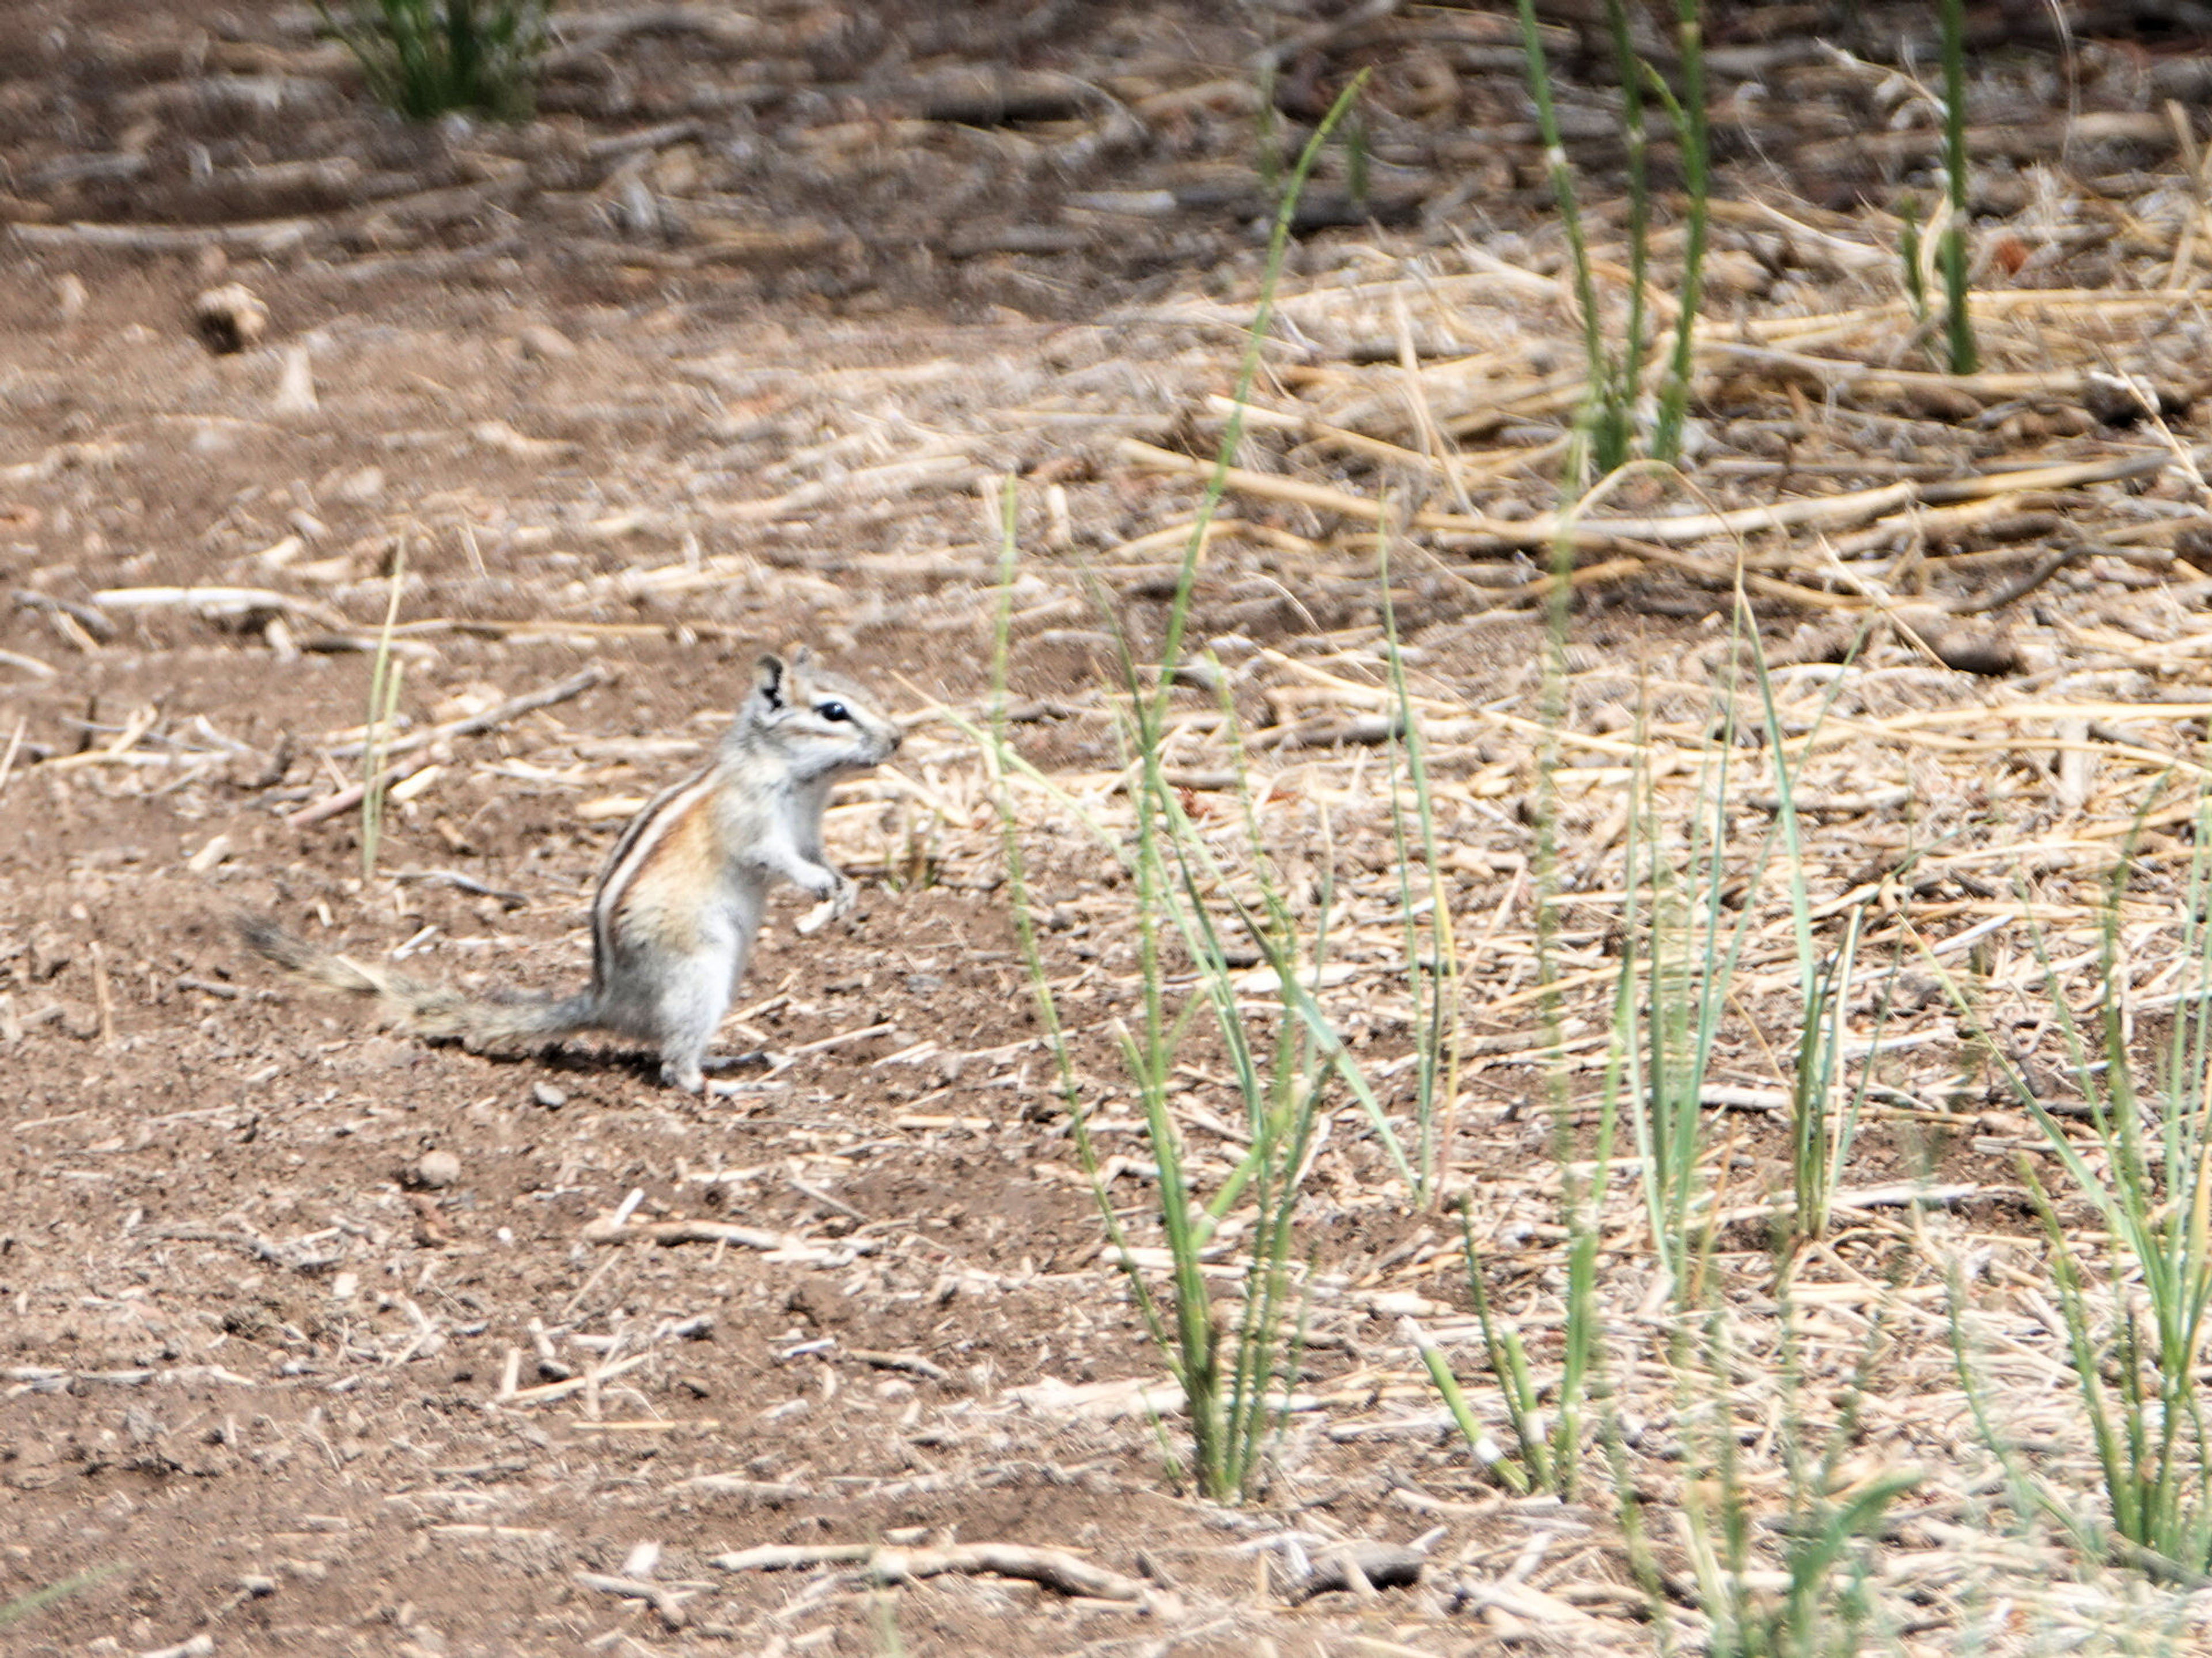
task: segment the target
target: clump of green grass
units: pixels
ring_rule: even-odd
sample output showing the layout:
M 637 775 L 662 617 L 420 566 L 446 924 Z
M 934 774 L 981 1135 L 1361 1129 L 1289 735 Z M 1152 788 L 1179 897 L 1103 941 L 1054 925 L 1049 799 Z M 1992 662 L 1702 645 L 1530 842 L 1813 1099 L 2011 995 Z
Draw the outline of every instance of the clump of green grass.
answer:
M 1316 926 L 1309 930 L 1274 876 L 1219 665 L 1207 663 L 1231 738 L 1249 863 L 1231 870 L 1188 810 L 1167 772 L 1170 696 L 1184 668 L 1183 647 L 1201 550 L 1241 434 L 1241 417 L 1232 414 L 1184 559 L 1156 660 L 1140 668 L 1123 639 L 1118 725 L 1134 823 L 1124 832 L 1085 819 L 1133 889 L 1139 1007 L 1109 1026 L 1127 1082 L 1143 1114 L 1169 1267 L 1169 1294 L 1156 1294 L 1109 1194 L 1088 1129 L 1089 1103 L 1037 940 L 1012 781 L 1018 774 L 1083 814 L 1018 755 L 1006 734 L 1004 713 L 1012 586 L 1017 562 L 1012 484 L 1005 495 L 993 729 L 976 732 L 995 785 L 1015 925 L 1078 1157 L 1091 1176 L 1110 1248 L 1127 1271 L 1135 1305 L 1181 1393 L 1188 1412 L 1191 1476 L 1206 1497 L 1235 1501 L 1264 1485 L 1267 1450 L 1299 1363 L 1303 1323 L 1292 1224 L 1325 1114 L 1347 1096 L 1365 1111 L 1395 1169 L 1417 1195 L 1425 1189 L 1377 1097 L 1316 999 L 1328 950 L 1327 875 Z M 1242 1108 L 1248 1148 L 1202 1201 L 1172 1108 L 1180 1056 L 1202 1022 L 1216 1032 Z M 1313 165 L 1361 87 L 1355 79 L 1305 145 L 1285 185 L 1237 394 L 1240 411 L 1255 374 L 1297 198 Z M 1255 947 L 1273 987 L 1259 993 L 1230 963 L 1232 944 Z M 1234 1297 L 1216 1307 L 1208 1270 L 1233 1269 Z M 1176 984 L 1177 948 L 1195 972 Z
M 1557 999 L 1547 999 L 1542 1015 L 1553 1058 L 1547 1072 L 1567 1244 L 1561 1346 L 1555 1370 L 1539 1376 L 1514 1321 L 1492 1305 L 1472 1224 L 1462 1226 L 1469 1288 L 1517 1451 L 1506 1459 L 1468 1410 L 1440 1350 L 1408 1333 L 1477 1457 L 1505 1482 L 1573 1497 L 1593 1435 L 1612 1446 L 1606 1321 L 1596 1295 L 1602 1213 L 1621 1136 L 1630 1137 L 1647 1232 L 1644 1247 L 1675 1307 L 1678 1330 L 1711 1323 L 1717 1295 L 1707 1084 L 1758 898 L 1778 865 L 1789 902 L 1799 970 L 1797 1072 L 1793 1096 L 1794 1199 L 1778 1232 L 1778 1277 L 1784 1278 L 1800 1243 L 1821 1236 L 1841 1169 L 1847 1163 L 1868 1082 L 1845 1088 L 1844 1009 L 1855 983 L 1861 918 L 1844 917 L 1840 942 L 1824 955 L 1816 935 L 1796 804 L 1797 778 L 1820 727 L 1787 742 L 1754 629 L 1741 604 L 1724 672 L 1714 687 L 1718 714 L 1687 811 L 1663 806 L 1651 778 L 1635 767 L 1629 785 L 1623 896 L 1610 1041 L 1586 1143 L 1577 1141 Z M 1850 1616 L 1810 1586 L 1897 1494 L 1870 1508 L 1831 1503 L 1821 1483 L 1808 1474 L 1798 1489 L 1810 1536 L 1826 1540 L 1790 1566 L 1806 1574 L 1781 1612 L 1740 1600 L 1726 1610 L 1745 1632 L 1741 1652 L 1809 1650 L 1776 1634 Z M 1539 982 L 1555 979 L 1556 913 L 1565 899 L 1558 870 L 1554 773 L 1566 716 L 1565 606 L 1553 604 L 1536 818 Z M 1772 822 L 1747 847 L 1732 836 L 1731 777 L 1737 766 L 1737 712 L 1747 659 L 1777 798 Z M 1700 1365 L 1690 1345 L 1678 1339 L 1668 1358 L 1688 1390 L 1687 1414 L 1727 1414 L 1724 1363 Z M 1748 1561 L 1743 1545 L 1717 1535 L 1710 1548 L 1712 1594 L 1735 1596 Z M 1744 1503 L 1726 1449 L 1710 1455 L 1724 1502 Z M 1626 1528 L 1638 1531 L 1632 1495 L 1617 1466 L 1614 1481 Z M 1737 1521 L 1717 1511 L 1705 1518 L 1724 1531 Z
M 356 58 L 371 94 L 410 120 L 427 121 L 453 112 L 477 113 L 507 121 L 526 120 L 534 111 L 536 76 L 547 42 L 547 16 L 554 0 L 356 0 L 342 20 L 319 1 L 325 25 Z
M 2134 868 L 2131 846 L 2117 864 L 2106 903 L 2096 1013 L 2086 1029 L 2039 938 L 2049 1003 L 2067 1048 L 2068 1069 L 2086 1104 L 2091 1141 L 2087 1151 L 2058 1121 L 1989 1031 L 1967 995 L 1942 975 L 1964 1029 L 1980 1042 L 2022 1108 L 2039 1125 L 2071 1189 L 2094 1208 L 2101 1225 L 2084 1240 L 2062 1225 L 2056 1203 L 2033 1164 L 2023 1157 L 2021 1170 L 2049 1240 L 2051 1270 L 2081 1404 L 2102 1476 L 2105 1524 L 2085 1521 L 2067 1492 L 2011 1455 L 1983 1402 L 1959 1326 L 1960 1292 L 1954 1288 L 1954 1341 L 1961 1377 L 1986 1438 L 2008 1465 L 2016 1499 L 2057 1521 L 2086 1552 L 2107 1554 L 2167 1582 L 2192 1582 L 2212 1568 L 2212 1431 L 2208 1431 L 2204 1352 L 2212 1303 L 2212 789 L 2200 792 L 2170 1035 L 2145 1067 L 2129 1051 L 2128 985 L 2120 937 L 2121 905 Z
M 1125 1269 L 1139 1315 L 1180 1390 L 1188 1412 L 1191 1475 L 1206 1497 L 1233 1502 L 1263 1482 L 1266 1451 L 1298 1363 L 1291 1225 L 1321 1117 L 1340 1074 L 1365 1088 L 1300 975 L 1310 958 L 1316 987 L 1327 954 L 1326 935 L 1303 940 L 1288 903 L 1262 867 L 1257 908 L 1231 902 L 1243 927 L 1275 971 L 1273 1039 L 1254 1016 L 1206 900 L 1231 884 L 1169 785 L 1159 758 L 1165 739 L 1161 708 L 1132 671 L 1124 685 L 1123 734 L 1138 823 L 1127 838 L 1092 826 L 1133 884 L 1142 1005 L 1135 1017 L 1110 1024 L 1127 1080 L 1142 1110 L 1171 1286 L 1168 1297 L 1156 1294 L 1117 1212 L 1089 1130 L 1089 1102 L 1036 936 L 1027 866 L 1009 781 L 1018 772 L 1042 783 L 1011 748 L 1004 720 L 1008 629 L 1015 565 L 1012 484 L 1008 485 L 993 727 L 983 741 L 996 787 L 1017 933 L 1079 1162 L 1091 1178 L 1111 1252 Z M 1194 1028 L 1208 1015 L 1224 1045 L 1243 1104 L 1249 1147 L 1212 1194 L 1200 1202 L 1171 1106 L 1179 1059 Z M 1176 942 L 1195 963 L 1197 984 L 1174 1006 L 1168 953 Z M 1240 1271 L 1234 1301 L 1217 1309 L 1206 1268 L 1223 1255 Z M 1245 787 L 1247 830 L 1257 842 L 1259 817 Z
M 1672 1283 L 1675 1315 L 1663 1354 L 1679 1395 L 1675 1421 L 1686 1455 L 1681 1536 L 1711 1631 L 1711 1651 L 1726 1658 L 1816 1658 L 1858 1650 L 1873 1612 L 1870 1540 L 1893 1503 L 1920 1484 L 1919 1471 L 1898 1467 L 1852 1485 L 1838 1473 L 1843 1455 L 1859 1441 L 1859 1416 L 1881 1339 L 1877 1321 L 1832 1424 L 1812 1418 L 1791 1291 L 1801 1246 L 1821 1236 L 1860 1116 L 1869 1072 L 1848 1097 L 1844 1084 L 1846 1020 L 1863 926 L 1859 913 L 1845 916 L 1835 947 L 1824 952 L 1816 932 L 1797 802 L 1799 776 L 1820 732 L 1819 716 L 1799 743 L 1787 741 L 1755 623 L 1738 593 L 1735 645 L 1715 689 L 1722 709 L 1683 829 L 1669 832 L 1649 780 L 1636 780 L 1626 853 L 1628 895 L 1616 1016 L 1616 1063 L 1607 1070 L 1598 1169 L 1603 1181 L 1613 1117 L 1626 1114 L 1633 1132 L 1654 1260 Z M 1759 1517 L 1766 1500 L 1741 1464 L 1743 1412 L 1735 1391 L 1744 1364 L 1717 1260 L 1717 1191 L 1705 1099 L 1714 1054 L 1758 900 L 1772 876 L 1788 902 L 1798 973 L 1788 1018 L 1798 1033 L 1792 1091 L 1792 1200 L 1773 1233 L 1773 1293 L 1784 1335 L 1777 1442 L 1788 1478 L 1788 1507 L 1769 1546 Z M 1771 823 L 1747 847 L 1732 836 L 1729 782 L 1737 738 L 1735 710 L 1747 657 L 1775 796 Z M 1613 1453 L 1615 1498 L 1632 1540 L 1641 1533 L 1641 1514 L 1608 1419 L 1602 1435 Z M 1567 1376 L 1587 1391 L 1595 1363 L 1569 1350 Z M 1596 1231 L 1595 1208 L 1570 1227 L 1577 1246 Z
M 1385 518 L 1378 559 L 1378 580 L 1395 717 L 1387 749 L 1398 904 L 1412 1011 L 1415 1068 L 1414 1131 L 1415 1197 L 1424 1205 L 1437 1201 L 1443 1193 L 1462 1057 L 1461 981 L 1450 886 L 1444 878 L 1432 786 L 1421 731 L 1407 678 L 1391 588 L 1389 522 Z M 1411 829 L 1402 805 L 1401 773 L 1413 796 Z
M 1652 357 L 1648 333 L 1650 193 L 1644 96 L 1647 88 L 1659 100 L 1674 126 L 1681 155 L 1688 203 L 1674 339 L 1644 453 L 1669 464 L 1680 459 L 1691 388 L 1695 325 L 1707 235 L 1710 173 L 1700 0 L 1677 0 L 1676 32 L 1681 85 L 1679 92 L 1635 51 L 1626 0 L 1606 0 L 1605 15 L 1622 93 L 1623 133 L 1627 160 L 1628 314 L 1619 345 L 1607 343 L 1573 169 L 1560 135 L 1534 0 L 1516 0 L 1527 79 L 1568 252 L 1583 335 L 1588 380 L 1585 407 L 1577 423 L 1588 438 L 1587 459 L 1602 473 L 1615 471 L 1636 454 L 1646 367 Z
M 1765 1576 L 1757 1545 L 1762 1528 L 1740 1460 L 1740 1414 L 1731 1407 L 1732 1372 L 1742 1357 L 1731 1349 L 1727 1317 L 1717 1301 L 1706 1314 L 1702 1351 L 1693 1357 L 1678 1350 L 1670 1358 L 1686 1400 L 1679 1418 L 1690 1442 L 1692 1477 L 1684 1481 L 1685 1541 L 1701 1606 L 1713 1624 L 1710 1651 L 1718 1658 L 1825 1658 L 1880 1649 L 1865 1638 L 1874 1615 L 1872 1540 L 1892 1504 L 1920 1485 L 1924 1475 L 1915 1467 L 1892 1467 L 1853 1482 L 1842 1473 L 1843 1457 L 1858 1441 L 1860 1416 L 1882 1341 L 1882 1321 L 1875 1319 L 1833 1424 L 1810 1422 L 1802 1404 L 1812 1379 L 1803 1374 L 1786 1263 L 1780 1263 L 1775 1280 L 1784 1333 L 1778 1444 L 1787 1479 L 1786 1509 L 1772 1526 L 1780 1582 Z

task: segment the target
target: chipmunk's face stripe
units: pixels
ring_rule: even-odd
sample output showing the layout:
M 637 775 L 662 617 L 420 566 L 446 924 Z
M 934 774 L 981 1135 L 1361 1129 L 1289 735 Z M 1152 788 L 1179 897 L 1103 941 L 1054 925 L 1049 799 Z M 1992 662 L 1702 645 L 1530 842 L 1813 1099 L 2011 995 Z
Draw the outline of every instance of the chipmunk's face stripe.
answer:
M 658 888 L 661 884 L 659 866 L 665 848 L 668 855 L 667 876 L 690 872 L 688 866 L 702 856 L 708 863 L 692 891 L 702 894 L 711 881 L 714 859 L 709 806 L 714 793 L 716 773 L 711 768 L 667 788 L 646 805 L 624 831 L 611 855 L 592 911 L 595 969 L 611 961 L 617 920 L 641 881 Z

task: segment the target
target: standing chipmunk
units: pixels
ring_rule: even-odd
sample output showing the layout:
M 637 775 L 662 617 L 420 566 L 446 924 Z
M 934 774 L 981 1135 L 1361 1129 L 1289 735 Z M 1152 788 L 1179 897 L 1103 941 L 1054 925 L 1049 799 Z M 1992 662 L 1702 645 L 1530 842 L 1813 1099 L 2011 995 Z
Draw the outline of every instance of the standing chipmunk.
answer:
M 592 907 L 593 964 L 589 987 L 568 998 L 483 999 L 313 947 L 265 916 L 242 916 L 237 924 L 249 944 L 284 968 L 337 990 L 376 997 L 398 1027 L 424 1037 L 457 1038 L 471 1046 L 605 1031 L 652 1043 L 660 1054 L 662 1083 L 701 1092 L 706 1050 L 735 996 L 774 882 L 786 879 L 823 901 L 797 924 L 804 934 L 851 910 L 856 888 L 824 859 L 822 817 L 832 782 L 880 764 L 899 748 L 902 732 L 848 683 L 817 670 L 803 647 L 788 660 L 765 655 L 711 765 L 655 796 L 628 825 L 608 858 Z

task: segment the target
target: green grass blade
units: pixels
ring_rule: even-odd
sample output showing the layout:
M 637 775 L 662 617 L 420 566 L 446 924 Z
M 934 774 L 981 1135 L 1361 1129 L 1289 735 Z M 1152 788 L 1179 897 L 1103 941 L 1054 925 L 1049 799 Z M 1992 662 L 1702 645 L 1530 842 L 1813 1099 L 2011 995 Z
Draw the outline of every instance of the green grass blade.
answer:
M 1939 0 L 1945 92 L 1945 163 L 1950 212 L 1938 248 L 1946 288 L 1946 325 L 1950 372 L 1966 375 L 1978 371 L 1978 354 L 1970 313 L 1966 235 L 1969 217 L 1965 97 L 1964 0 Z
M 1680 138 L 1688 210 L 1675 335 L 1652 447 L 1654 457 L 1668 463 L 1679 459 L 1692 378 L 1696 319 L 1702 295 L 1703 262 L 1707 242 L 1710 194 L 1708 118 L 1700 0 L 1678 0 L 1676 38 L 1683 86 L 1679 103 L 1669 100 Z
M 112 1564 L 86 1570 L 0 1604 L 0 1628 L 5 1628 L 27 1619 L 48 1606 L 82 1593 L 127 1568 L 119 1564 Z

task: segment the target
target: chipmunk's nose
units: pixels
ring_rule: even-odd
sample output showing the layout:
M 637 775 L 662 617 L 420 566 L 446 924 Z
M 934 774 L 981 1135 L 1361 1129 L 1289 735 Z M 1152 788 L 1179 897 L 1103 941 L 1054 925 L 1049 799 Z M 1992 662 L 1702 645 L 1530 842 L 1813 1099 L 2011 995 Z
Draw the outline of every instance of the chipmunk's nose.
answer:
M 904 728 L 892 722 L 889 726 L 889 732 L 886 747 L 886 756 L 896 752 L 902 744 L 904 734 Z

